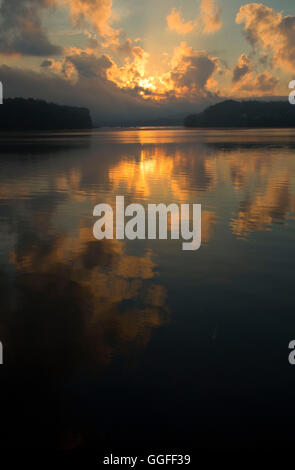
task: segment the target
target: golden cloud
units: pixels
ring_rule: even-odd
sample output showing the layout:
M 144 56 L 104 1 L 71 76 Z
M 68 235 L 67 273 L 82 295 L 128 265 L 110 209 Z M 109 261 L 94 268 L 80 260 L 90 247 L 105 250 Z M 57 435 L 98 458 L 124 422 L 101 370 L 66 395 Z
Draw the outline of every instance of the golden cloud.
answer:
M 175 31 L 179 34 L 186 34 L 191 32 L 197 27 L 202 33 L 207 34 L 211 34 L 217 31 L 222 27 L 221 14 L 221 8 L 216 4 L 216 0 L 201 0 L 200 9 L 200 13 L 196 16 L 194 20 L 185 22 L 181 16 L 181 12 L 174 8 L 172 10 L 170 14 L 166 18 L 168 27 L 170 30 Z
M 254 48 L 261 48 L 268 53 L 272 54 L 274 66 L 281 67 L 288 71 L 295 71 L 295 16 L 283 16 L 282 13 L 278 13 L 273 9 L 262 4 L 256 3 L 242 5 L 236 17 L 236 23 L 244 25 L 244 31 L 246 38 Z
M 255 72 L 255 66 L 247 55 L 244 53 L 239 56 L 238 62 L 233 69 L 232 78 L 233 87 L 227 93 L 230 95 L 236 95 L 240 97 L 258 96 L 269 95 L 274 93 L 279 83 L 279 79 L 273 76 L 270 72 L 266 71 L 262 73 Z
M 201 19 L 203 23 L 203 33 L 207 34 L 211 34 L 217 31 L 222 28 L 221 13 L 221 8 L 216 5 L 216 0 L 201 0 Z
M 237 83 L 235 87 L 231 90 L 232 94 L 236 94 L 240 97 L 259 96 L 267 95 L 268 96 L 274 93 L 279 83 L 279 79 L 275 77 L 270 73 L 266 71 L 267 72 L 260 73 L 256 75 L 252 73 L 246 75 Z
M 112 0 L 63 0 L 70 8 L 70 13 L 72 21 L 76 25 L 86 22 L 92 25 L 100 36 L 111 44 L 112 43 L 118 43 L 118 38 L 120 31 L 113 29 L 111 25 L 112 19 Z
M 107 78 L 114 83 L 120 88 L 133 90 L 143 98 L 158 101 L 168 100 L 170 97 L 194 99 L 208 96 L 210 92 L 210 86 L 215 87 L 215 82 L 210 80 L 213 74 L 219 67 L 219 62 L 217 58 L 209 56 L 206 51 L 198 51 L 188 46 L 186 42 L 182 42 L 179 46 L 175 48 L 173 55 L 169 64 L 169 71 L 157 76 L 151 76 L 146 73 L 146 67 L 149 56 L 141 47 L 137 46 L 133 47 L 132 51 L 131 58 L 127 57 L 124 64 L 120 67 L 112 60 L 112 65 L 107 71 Z
M 182 18 L 180 12 L 173 8 L 171 12 L 167 17 L 167 24 L 169 29 L 175 31 L 179 34 L 186 34 L 190 32 L 194 29 L 195 25 L 195 23 L 191 21 L 185 22 Z

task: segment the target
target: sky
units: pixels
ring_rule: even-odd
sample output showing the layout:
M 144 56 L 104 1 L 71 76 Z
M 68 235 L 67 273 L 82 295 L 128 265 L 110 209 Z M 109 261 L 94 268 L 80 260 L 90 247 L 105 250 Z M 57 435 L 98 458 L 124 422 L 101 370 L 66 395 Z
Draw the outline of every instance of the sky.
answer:
M 18 96 L 40 98 L 59 103 L 89 107 L 96 123 L 118 122 L 124 120 L 171 118 L 198 111 L 209 105 L 224 99 L 287 97 L 289 93 L 288 84 L 295 76 L 295 7 L 290 0 L 268 0 L 264 3 L 231 0 L 0 0 L 0 80 L 3 84 L 5 98 Z

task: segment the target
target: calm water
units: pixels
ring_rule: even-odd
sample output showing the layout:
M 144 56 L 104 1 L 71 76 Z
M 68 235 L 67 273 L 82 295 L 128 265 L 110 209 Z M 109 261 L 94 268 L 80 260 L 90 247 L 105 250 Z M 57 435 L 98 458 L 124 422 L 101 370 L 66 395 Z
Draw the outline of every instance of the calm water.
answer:
M 0 338 L 4 349 L 4 364 L 0 369 L 2 402 L 1 447 L 92 448 L 99 451 L 121 447 L 168 450 L 177 448 L 287 446 L 295 441 L 294 369 L 288 363 L 288 343 L 295 338 L 294 277 L 295 257 L 295 134 L 290 130 L 213 131 L 194 131 L 179 129 L 124 129 L 77 133 L 2 136 L 0 144 L 0 272 L 1 294 Z M 182 252 L 180 241 L 96 241 L 92 235 L 94 206 L 102 201 L 114 205 L 115 195 L 125 195 L 126 203 L 202 203 L 202 247 L 197 252 Z

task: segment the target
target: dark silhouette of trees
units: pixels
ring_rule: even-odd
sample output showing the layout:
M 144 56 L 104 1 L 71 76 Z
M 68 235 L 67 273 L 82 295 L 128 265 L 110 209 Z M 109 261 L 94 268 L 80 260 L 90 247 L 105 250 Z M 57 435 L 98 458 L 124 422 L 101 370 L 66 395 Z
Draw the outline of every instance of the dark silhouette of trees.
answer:
M 284 102 L 278 101 L 267 102 L 261 101 L 244 101 L 240 102 L 232 100 L 228 100 L 209 107 L 199 114 L 191 115 L 185 118 L 184 123 L 185 127 L 236 127 L 240 128 L 255 127 L 273 128 L 278 127 L 295 127 L 295 106 L 290 105 L 288 101 Z
M 67 106 L 63 106 L 41 100 L 17 98 L 13 99 L 9 98 L 4 100 L 3 105 L 0 105 L 0 129 L 12 131 L 17 130 L 51 130 L 74 129 L 83 129 L 92 128 L 92 122 L 89 110 L 85 108 Z

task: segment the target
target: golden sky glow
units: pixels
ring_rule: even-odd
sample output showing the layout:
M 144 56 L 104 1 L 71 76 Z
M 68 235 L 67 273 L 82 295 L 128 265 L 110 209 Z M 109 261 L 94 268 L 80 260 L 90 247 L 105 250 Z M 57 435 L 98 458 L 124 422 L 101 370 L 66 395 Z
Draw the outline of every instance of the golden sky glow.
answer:
M 136 109 L 148 109 L 153 104 L 167 105 L 176 110 L 186 103 L 204 105 L 217 99 L 230 97 L 237 98 L 287 95 L 288 84 L 295 69 L 294 45 L 295 17 L 288 1 L 269 0 L 269 5 L 229 0 L 197 0 L 156 2 L 152 0 L 148 3 L 125 0 L 29 0 L 20 8 L 16 9 L 16 0 L 3 0 L 0 9 L 0 54 L 2 61 L 0 76 L 9 95 L 26 95 L 46 98 L 46 93 L 52 100 L 84 104 L 99 112 L 99 106 L 105 106 L 105 112 L 110 111 L 114 99 L 120 111 L 128 106 L 129 115 Z M 24 91 L 16 89 L 17 79 Z

